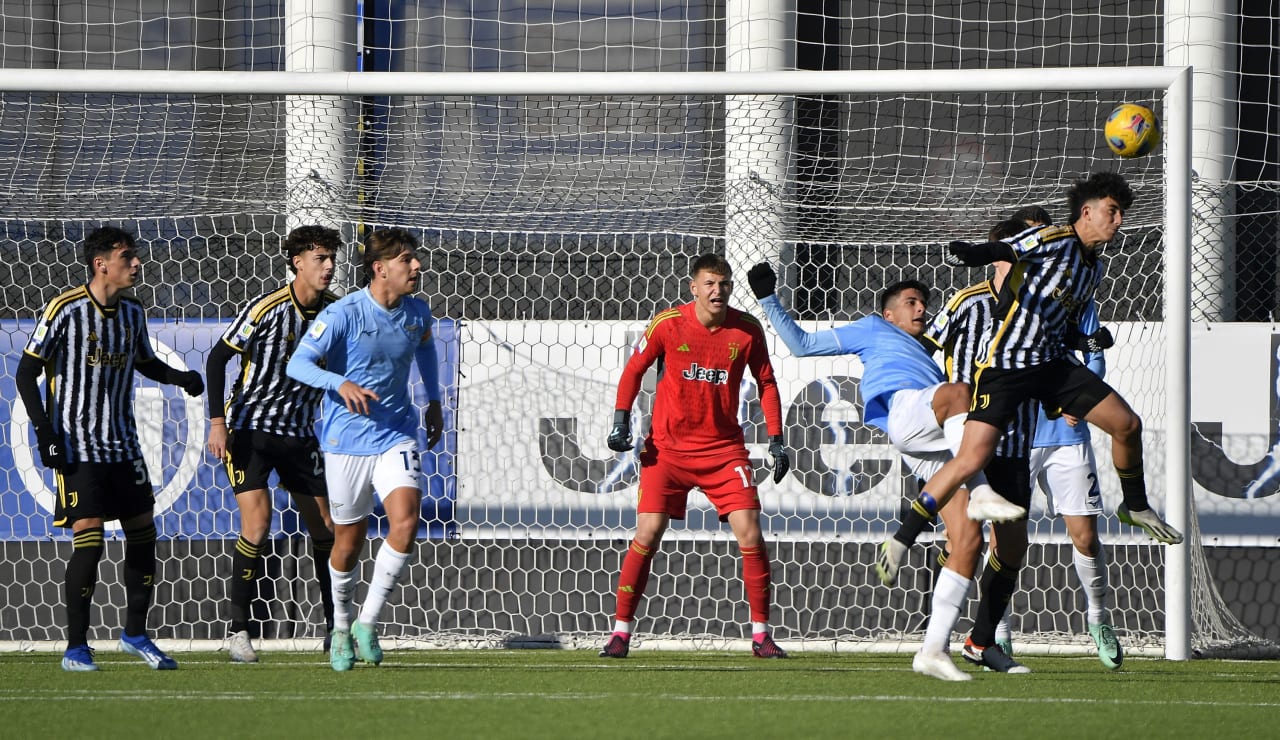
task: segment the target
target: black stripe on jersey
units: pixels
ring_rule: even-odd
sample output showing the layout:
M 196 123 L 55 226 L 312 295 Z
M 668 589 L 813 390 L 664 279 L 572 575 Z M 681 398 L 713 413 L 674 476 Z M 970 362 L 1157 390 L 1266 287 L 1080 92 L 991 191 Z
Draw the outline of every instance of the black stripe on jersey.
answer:
M 67 438 L 69 458 L 72 462 L 116 462 L 142 458 L 133 412 L 134 369 L 137 362 L 155 360 L 147 336 L 145 312 L 140 302 L 131 297 L 122 297 L 115 306 L 101 306 L 83 286 L 62 294 L 51 303 L 37 329 L 47 332 L 41 340 L 32 339 L 32 344 L 40 343 L 43 352 L 27 352 L 44 359 L 50 412 L 56 431 Z
M 984 364 L 1004 369 L 1025 368 L 1051 361 L 1067 354 L 1063 341 L 1070 317 L 1078 312 L 1093 295 L 1105 272 L 1105 265 L 1096 253 L 1085 250 L 1070 227 L 1056 227 L 1035 232 L 1017 243 L 1018 248 L 1029 247 L 1014 264 L 1001 295 L 997 315 L 999 322 L 998 328 L 984 348 Z
M 288 360 L 320 310 L 339 298 L 326 290 L 315 308 L 305 308 L 298 303 L 289 284 L 260 297 L 245 308 L 223 335 L 222 341 L 240 354 L 241 370 L 226 406 L 229 429 L 252 429 L 287 436 L 303 437 L 314 435 L 314 423 L 323 391 L 297 382 L 285 374 Z M 253 324 L 253 332 L 242 345 L 238 337 L 241 327 Z
M 945 320 L 944 335 L 931 338 L 943 348 L 948 379 L 953 382 L 971 383 L 979 366 L 981 348 L 994 330 L 994 318 L 995 298 L 989 280 L 958 291 L 947 303 L 943 309 Z

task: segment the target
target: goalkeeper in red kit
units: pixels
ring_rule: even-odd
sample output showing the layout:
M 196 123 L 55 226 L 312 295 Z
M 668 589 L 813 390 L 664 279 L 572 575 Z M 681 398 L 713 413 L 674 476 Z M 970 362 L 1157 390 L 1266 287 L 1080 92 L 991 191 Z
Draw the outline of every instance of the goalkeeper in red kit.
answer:
M 771 638 L 768 623 L 770 607 L 770 559 L 761 534 L 759 498 L 738 412 L 741 380 L 748 367 L 756 381 L 768 431 L 775 484 L 787 474 L 790 464 L 782 439 L 781 403 L 761 324 L 753 316 L 728 306 L 733 286 L 730 265 L 719 255 L 703 255 L 692 264 L 690 285 L 693 301 L 660 312 L 653 318 L 622 373 L 608 445 L 619 453 L 633 450 L 630 412 L 649 366 L 660 365 L 651 427 L 639 450 L 641 467 L 635 536 L 626 553 L 618 582 L 615 628 L 600 657 L 622 658 L 628 655 L 634 618 L 647 582 L 653 557 L 672 518 L 684 520 L 689 490 L 699 487 L 716 509 L 721 522 L 727 521 L 736 537 L 743 560 L 742 574 L 749 607 L 755 657 L 783 659 L 787 655 Z

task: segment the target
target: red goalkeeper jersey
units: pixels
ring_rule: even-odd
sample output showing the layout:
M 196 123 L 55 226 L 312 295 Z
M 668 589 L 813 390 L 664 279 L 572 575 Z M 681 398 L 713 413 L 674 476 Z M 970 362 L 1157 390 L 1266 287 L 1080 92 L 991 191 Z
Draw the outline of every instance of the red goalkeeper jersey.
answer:
M 659 376 L 651 426 L 646 443 L 661 451 L 699 455 L 744 446 L 744 434 L 739 418 L 741 378 L 749 367 L 756 380 L 769 435 L 782 434 L 780 397 L 761 325 L 755 317 L 730 307 L 723 325 L 705 328 L 697 318 L 693 302 L 662 311 L 654 317 L 623 372 L 618 389 L 616 408 L 631 410 L 646 370 L 655 363 L 659 363 Z

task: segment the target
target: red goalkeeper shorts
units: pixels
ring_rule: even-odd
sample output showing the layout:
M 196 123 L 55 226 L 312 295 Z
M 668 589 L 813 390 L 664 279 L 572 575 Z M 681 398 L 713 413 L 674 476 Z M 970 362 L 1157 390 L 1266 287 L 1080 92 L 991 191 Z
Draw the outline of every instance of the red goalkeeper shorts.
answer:
M 739 510 L 760 510 L 758 493 L 754 481 L 754 471 L 745 448 L 731 449 L 707 455 L 688 456 L 655 450 L 646 446 L 640 455 L 641 469 L 637 512 L 642 513 L 665 513 L 678 520 L 683 520 L 686 514 L 688 493 L 695 487 L 700 488 L 716 509 L 720 521 L 725 521 L 731 512 Z

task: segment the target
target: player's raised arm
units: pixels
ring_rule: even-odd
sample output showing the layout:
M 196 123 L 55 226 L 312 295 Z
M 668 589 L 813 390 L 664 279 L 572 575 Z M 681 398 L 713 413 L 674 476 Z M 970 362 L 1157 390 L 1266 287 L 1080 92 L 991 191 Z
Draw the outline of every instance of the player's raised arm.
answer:
M 748 273 L 748 282 L 753 292 L 759 300 L 769 322 L 792 354 L 799 357 L 840 355 L 846 352 L 841 346 L 832 332 L 828 331 L 809 333 L 800 328 L 782 305 L 776 295 L 776 276 L 773 270 L 768 264 L 761 263 L 754 266 Z
M 955 266 L 982 266 L 1001 261 L 1014 262 L 1017 257 L 1014 248 L 1008 243 L 1001 241 L 993 241 L 975 244 L 963 241 L 952 241 L 948 246 L 946 263 Z

